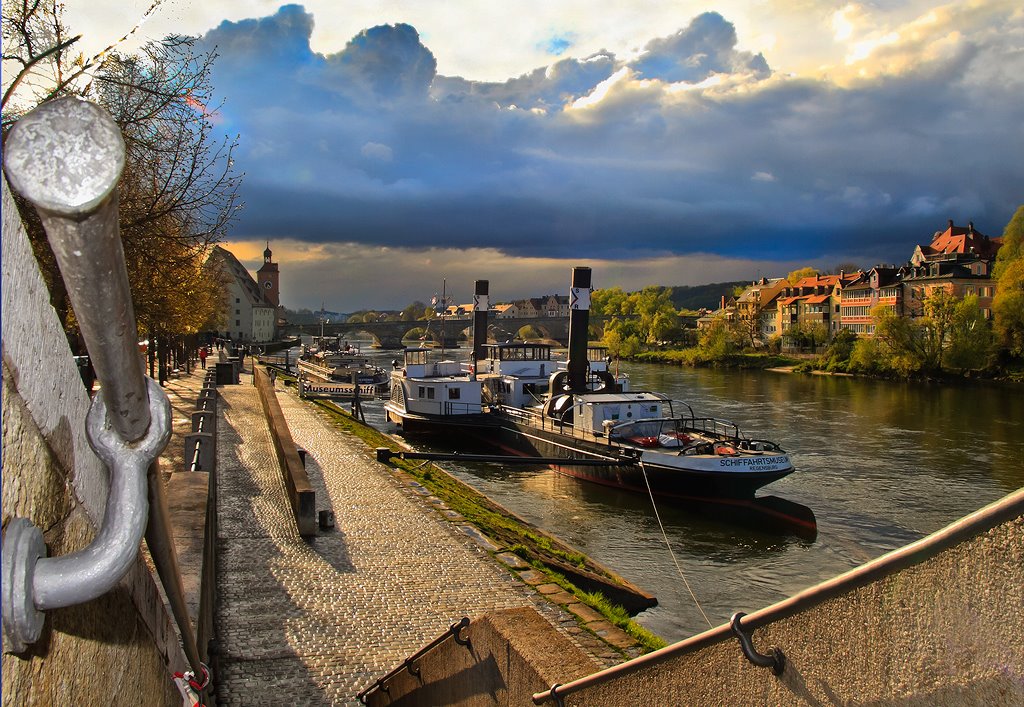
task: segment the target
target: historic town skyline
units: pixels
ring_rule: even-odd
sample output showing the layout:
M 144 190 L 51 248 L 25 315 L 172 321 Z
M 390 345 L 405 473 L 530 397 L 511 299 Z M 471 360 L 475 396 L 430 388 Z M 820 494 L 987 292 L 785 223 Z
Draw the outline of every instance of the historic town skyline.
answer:
M 506 299 L 565 289 L 569 265 L 591 264 L 597 287 L 690 284 L 778 275 L 799 266 L 897 262 L 951 219 L 997 236 L 1021 200 L 1024 55 L 1016 39 L 1024 28 L 1024 11 L 1007 2 L 938 3 L 910 1 L 890 9 L 855 3 L 720 3 L 713 9 L 689 3 L 582 5 L 572 2 L 501 9 L 485 3 L 359 3 L 334 9 L 326 3 L 165 3 L 142 25 L 137 38 L 156 38 L 168 31 L 202 34 L 202 46 L 217 50 L 214 89 L 224 99 L 215 128 L 241 137 L 235 165 L 247 174 L 241 191 L 247 206 L 226 243 L 248 267 L 256 265 L 268 239 L 282 265 L 282 302 L 291 308 L 401 306 L 439 290 L 442 277 L 465 293 L 475 278 L 488 278 Z M 106 3 L 91 3 L 87 13 L 71 1 L 67 24 L 88 37 L 130 29 L 132 13 L 120 2 L 117 23 L 103 13 Z

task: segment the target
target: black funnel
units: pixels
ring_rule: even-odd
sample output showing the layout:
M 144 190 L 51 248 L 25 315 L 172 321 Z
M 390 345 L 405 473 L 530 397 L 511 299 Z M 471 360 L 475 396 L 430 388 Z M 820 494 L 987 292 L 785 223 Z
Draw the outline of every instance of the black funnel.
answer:
M 473 304 L 473 339 L 472 362 L 475 366 L 477 362 L 484 358 L 484 351 L 483 347 L 487 340 L 487 325 L 489 306 L 489 300 L 488 296 L 489 286 L 489 280 L 476 280 Z
M 579 266 L 573 268 L 569 297 L 570 301 L 568 355 L 567 367 L 568 379 L 567 383 L 571 392 L 578 393 L 586 392 L 588 380 L 588 364 L 587 353 L 589 340 L 588 336 L 591 283 L 592 270 L 588 267 Z

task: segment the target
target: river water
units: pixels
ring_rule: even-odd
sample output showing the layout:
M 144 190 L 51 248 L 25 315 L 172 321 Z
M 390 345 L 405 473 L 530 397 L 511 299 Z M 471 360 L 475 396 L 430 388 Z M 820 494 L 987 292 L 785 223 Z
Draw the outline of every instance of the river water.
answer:
M 726 371 L 647 364 L 622 364 L 636 390 L 655 390 L 689 403 L 697 415 L 732 419 L 746 434 L 775 441 L 790 453 L 797 471 L 759 491 L 808 506 L 817 518 L 818 534 L 813 541 L 789 535 L 759 531 L 672 508 L 661 500 L 657 506 L 668 546 L 649 499 L 567 478 L 545 468 L 444 464 L 446 469 L 517 514 L 562 539 L 659 598 L 659 605 L 636 616 L 637 621 L 671 643 L 727 621 L 733 612 L 757 610 L 932 532 L 1024 486 L 1024 393 L 1018 388 L 981 384 L 943 385 L 753 371 Z M 387 431 L 394 431 L 376 406 L 368 407 L 369 421 Z

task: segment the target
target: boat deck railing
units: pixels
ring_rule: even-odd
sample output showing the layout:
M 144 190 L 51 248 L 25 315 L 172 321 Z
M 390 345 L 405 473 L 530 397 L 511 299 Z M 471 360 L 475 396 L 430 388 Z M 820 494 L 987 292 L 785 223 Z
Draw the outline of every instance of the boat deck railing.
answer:
M 480 402 L 462 402 L 455 400 L 446 400 L 410 399 L 406 398 L 406 407 L 409 412 L 416 414 L 425 414 L 443 416 L 453 416 L 479 414 L 483 411 Z
M 505 405 L 498 405 L 499 410 L 511 419 L 541 430 L 557 432 L 575 439 L 591 441 L 599 441 L 598 437 L 592 433 L 577 427 L 573 423 L 544 415 L 540 410 L 519 408 Z

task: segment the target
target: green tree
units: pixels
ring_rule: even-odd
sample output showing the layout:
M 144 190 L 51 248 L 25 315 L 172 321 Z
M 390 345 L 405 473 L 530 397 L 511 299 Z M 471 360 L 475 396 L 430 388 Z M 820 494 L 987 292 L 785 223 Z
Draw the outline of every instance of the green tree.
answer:
M 77 94 L 105 106 L 121 130 L 126 148 L 125 166 L 119 186 L 119 220 L 134 307 L 141 335 L 150 337 L 163 331 L 162 341 L 191 332 L 197 319 L 209 319 L 208 303 L 224 296 L 220 291 L 211 299 L 198 294 L 205 288 L 221 288 L 220 278 L 208 278 L 204 266 L 213 245 L 222 239 L 241 206 L 237 194 L 241 182 L 231 166 L 235 141 L 212 137 L 215 108 L 210 108 L 213 55 L 193 52 L 194 38 L 170 37 L 146 44 L 135 56 L 119 53 L 114 44 L 90 60 L 72 51 L 77 40 L 63 24 L 63 5 L 55 0 L 3 0 L 3 49 L 4 61 L 3 130 L 45 99 Z M 19 209 L 51 293 L 51 301 L 71 334 L 74 324 L 47 239 L 32 209 L 19 197 Z M 9 85 L 8 65 L 19 67 Z
M 1020 206 L 1005 228 L 1003 235 L 1003 243 L 998 252 L 992 275 L 996 282 L 996 291 L 992 305 L 994 331 L 999 343 L 1012 357 L 1024 358 L 1024 206 Z
M 875 323 L 875 337 L 878 353 L 877 364 L 879 368 L 904 376 L 920 372 L 925 366 L 926 358 L 926 346 L 923 328 L 918 322 L 898 315 L 891 309 L 882 304 L 871 309 L 871 316 Z
M 617 287 L 594 291 L 591 300 L 591 310 L 593 314 L 606 317 L 603 341 L 613 355 L 629 356 L 640 352 L 645 346 L 676 337 L 680 329 L 679 318 L 671 299 L 672 289 L 658 286 L 648 286 L 639 291 L 628 293 Z M 610 350 L 614 344 L 619 353 Z
M 698 340 L 698 346 L 708 360 L 720 360 L 743 349 L 744 341 L 744 335 L 735 322 L 722 317 L 718 317 L 702 330 Z
M 807 266 L 791 272 L 787 275 L 786 281 L 791 285 L 794 285 L 803 278 L 817 276 L 820 272 L 811 266 Z
M 923 334 L 922 341 L 922 362 L 925 367 L 940 370 L 943 364 L 943 355 L 947 342 L 948 331 L 952 325 L 960 300 L 944 287 L 933 291 L 923 302 L 925 317 L 921 322 Z
M 867 373 L 875 373 L 882 369 L 881 359 L 882 355 L 878 342 L 873 338 L 859 338 L 852 346 L 848 368 L 850 372 Z
M 847 329 L 840 329 L 832 339 L 821 360 L 821 365 L 824 370 L 831 372 L 847 370 L 854 348 L 858 341 L 857 334 Z
M 948 344 L 945 359 L 947 365 L 952 368 L 962 370 L 977 370 L 985 367 L 992 351 L 993 337 L 990 326 L 978 304 L 978 296 L 969 295 L 956 303 L 948 329 Z
M 418 300 L 410 304 L 401 311 L 400 316 L 400 321 L 414 321 L 421 320 L 427 317 L 427 312 L 430 311 L 426 304 Z

